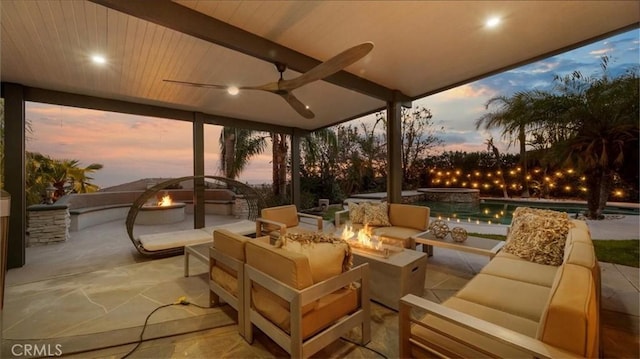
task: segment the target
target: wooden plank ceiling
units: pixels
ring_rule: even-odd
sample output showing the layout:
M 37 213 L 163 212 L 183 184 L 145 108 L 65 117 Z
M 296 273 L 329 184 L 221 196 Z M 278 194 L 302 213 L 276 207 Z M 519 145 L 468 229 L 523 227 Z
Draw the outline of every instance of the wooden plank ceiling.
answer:
M 575 1 L 534 2 L 508 1 L 209 1 L 187 0 L 154 2 L 159 10 L 149 15 L 138 9 L 127 10 L 127 0 L 68 1 L 64 0 L 38 1 L 2 0 L 1 5 L 1 80 L 27 86 L 167 107 L 309 130 L 324 127 L 384 108 L 386 97 L 365 89 L 376 87 L 389 93 L 415 99 L 624 30 L 637 27 L 640 20 L 640 1 L 579 2 Z M 295 95 L 315 112 L 315 119 L 304 119 L 274 94 L 258 91 L 244 91 L 234 97 L 221 90 L 188 87 L 162 82 L 169 79 L 229 85 L 259 85 L 277 80 L 278 72 L 269 60 L 278 58 L 283 50 L 291 49 L 302 57 L 323 61 L 345 49 L 365 41 L 372 41 L 376 46 L 369 55 L 346 69 L 347 75 L 362 78 L 364 83 L 355 90 L 335 85 L 341 81 L 317 81 L 295 90 Z M 239 41 L 238 48 L 231 49 L 175 29 L 202 14 L 277 44 L 273 51 L 257 57 L 251 56 L 264 49 Z M 93 53 L 103 53 L 109 62 L 101 68 L 89 61 Z M 501 16 L 502 23 L 492 30 L 483 24 L 491 16 Z M 233 46 L 235 32 L 220 36 Z M 285 73 L 286 79 L 299 73 L 289 68 Z M 209 31 L 205 25 L 194 31 L 202 33 Z M 162 11 L 177 6 L 183 11 Z

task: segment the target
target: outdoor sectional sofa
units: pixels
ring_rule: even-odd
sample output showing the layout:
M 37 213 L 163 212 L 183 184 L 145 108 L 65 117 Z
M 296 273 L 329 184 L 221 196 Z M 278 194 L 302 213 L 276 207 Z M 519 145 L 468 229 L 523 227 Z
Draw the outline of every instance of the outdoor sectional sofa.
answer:
M 599 357 L 599 343 L 600 272 L 587 224 L 581 221 L 566 219 L 570 227 L 560 252 L 560 265 L 541 264 L 539 255 L 525 256 L 528 249 L 516 246 L 509 250 L 509 242 L 520 240 L 514 233 L 515 216 L 504 249 L 455 295 L 439 304 L 411 295 L 402 298 L 400 308 L 400 356 L 404 358 L 441 357 L 551 357 L 555 358 L 580 357 Z M 522 226 L 533 232 L 539 231 L 548 236 L 545 226 L 538 223 L 526 223 L 524 218 Z M 539 248 L 533 248 L 531 252 L 542 251 L 542 257 L 552 251 L 547 243 Z
M 336 229 L 343 228 L 345 222 L 342 218 L 348 214 L 349 219 L 347 224 L 355 231 L 362 229 L 367 225 L 374 235 L 380 236 L 384 242 L 401 247 L 415 249 L 416 245 L 412 237 L 417 236 L 426 231 L 429 225 L 430 211 L 428 207 L 404 204 L 386 203 L 388 202 L 374 203 L 364 202 L 360 204 L 350 202 L 348 209 L 341 211 L 335 212 L 335 225 Z M 365 214 L 371 214 L 369 217 Z

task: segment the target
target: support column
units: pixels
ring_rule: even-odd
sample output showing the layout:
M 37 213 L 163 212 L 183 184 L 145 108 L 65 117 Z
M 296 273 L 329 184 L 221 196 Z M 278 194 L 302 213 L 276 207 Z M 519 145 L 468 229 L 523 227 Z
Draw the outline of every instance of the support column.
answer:
M 7 268 L 14 268 L 23 266 L 25 262 L 26 232 L 26 206 L 25 141 L 25 127 L 26 129 L 24 94 L 22 85 L 11 83 L 2 83 L 1 94 L 4 99 L 4 131 L 5 149 L 4 188 L 11 196 L 11 204 L 8 235 Z
M 298 209 L 300 209 L 301 203 L 301 195 L 300 172 L 300 140 L 301 136 L 299 131 L 294 128 L 291 138 L 291 185 L 292 203 L 295 204 Z
M 401 126 L 401 115 L 402 103 L 391 101 L 387 103 L 387 154 L 388 158 L 387 163 L 387 198 L 389 203 L 402 203 L 402 186 L 403 180 L 401 151 L 402 147 Z
M 193 166 L 194 176 L 201 176 L 194 178 L 194 190 L 193 194 L 194 198 L 194 229 L 203 228 L 205 225 L 205 202 L 204 169 L 204 121 L 201 113 L 195 113 L 193 123 Z

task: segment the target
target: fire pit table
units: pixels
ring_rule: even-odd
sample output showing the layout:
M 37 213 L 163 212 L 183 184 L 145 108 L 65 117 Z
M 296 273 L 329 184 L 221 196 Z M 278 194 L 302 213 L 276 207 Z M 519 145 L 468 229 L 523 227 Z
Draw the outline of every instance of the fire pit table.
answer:
M 382 236 L 372 236 L 370 231 L 366 228 L 356 232 L 346 225 L 342 230 L 335 233 L 335 235 L 346 240 L 351 245 L 354 267 L 363 263 L 368 263 L 370 270 L 370 291 L 371 299 L 394 310 L 398 310 L 400 298 L 407 294 L 423 295 L 425 282 L 427 258 L 426 254 L 412 250 L 408 250 L 392 245 Z
M 365 263 L 369 263 L 370 273 L 370 289 L 371 299 L 381 304 L 397 311 L 399 307 L 399 302 L 400 298 L 407 294 L 414 294 L 421 297 L 424 292 L 427 258 L 427 254 L 412 250 L 393 251 L 387 258 L 378 254 L 356 248 L 352 248 L 353 260 L 353 265 L 356 266 Z

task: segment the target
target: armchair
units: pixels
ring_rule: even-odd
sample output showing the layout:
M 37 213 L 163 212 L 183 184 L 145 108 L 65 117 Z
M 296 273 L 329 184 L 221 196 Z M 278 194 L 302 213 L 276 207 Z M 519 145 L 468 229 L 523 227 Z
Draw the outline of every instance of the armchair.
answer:
M 245 245 L 247 241 L 252 240 L 262 241 L 268 243 L 269 237 L 264 237 L 253 239 L 239 235 L 225 229 L 220 229 L 213 232 L 213 245 L 209 250 L 210 257 L 209 264 L 209 268 L 210 306 L 215 306 L 223 303 L 227 303 L 238 312 L 239 334 L 244 337 L 244 313 L 242 309 L 244 298 L 244 277 Z
M 369 269 L 366 263 L 342 273 L 343 262 L 348 249 L 346 244 L 318 243 L 311 246 L 312 253 L 303 253 L 276 247 L 253 241 L 247 243 L 244 288 L 245 295 L 244 310 L 246 316 L 245 339 L 252 342 L 252 324 L 260 329 L 293 357 L 298 358 L 309 357 L 357 326 L 361 327 L 361 338 L 363 345 L 370 341 Z M 317 262 L 318 256 L 326 256 L 323 260 Z M 359 283 L 359 288 L 354 287 L 353 282 Z M 313 248 L 322 248 L 317 253 Z M 326 266 L 328 256 L 332 258 Z
M 313 231 L 312 229 L 301 226 L 302 220 L 304 218 L 313 220 L 316 231 L 322 231 L 323 227 L 323 221 L 322 217 L 298 212 L 296 205 L 285 205 L 282 206 L 261 209 L 261 217 L 256 219 L 256 236 L 261 236 L 267 234 L 276 239 L 288 232 L 292 232 L 296 233 Z

